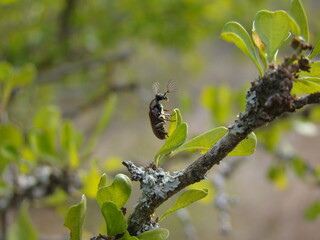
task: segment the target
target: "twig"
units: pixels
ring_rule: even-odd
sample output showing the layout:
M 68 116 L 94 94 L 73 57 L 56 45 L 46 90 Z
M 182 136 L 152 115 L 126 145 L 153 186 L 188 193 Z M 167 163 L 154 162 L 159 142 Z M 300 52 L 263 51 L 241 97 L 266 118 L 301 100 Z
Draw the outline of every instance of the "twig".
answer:
M 97 67 L 103 64 L 106 64 L 118 62 L 127 60 L 131 53 L 130 51 L 126 51 L 128 52 L 123 52 L 115 54 L 109 54 L 105 56 L 95 59 L 89 59 L 81 60 L 77 62 L 69 63 L 65 63 L 61 66 L 43 73 L 40 73 L 37 79 L 37 82 L 42 83 L 52 83 L 56 81 L 58 81 L 65 76 L 69 74 L 84 70 L 85 69 Z

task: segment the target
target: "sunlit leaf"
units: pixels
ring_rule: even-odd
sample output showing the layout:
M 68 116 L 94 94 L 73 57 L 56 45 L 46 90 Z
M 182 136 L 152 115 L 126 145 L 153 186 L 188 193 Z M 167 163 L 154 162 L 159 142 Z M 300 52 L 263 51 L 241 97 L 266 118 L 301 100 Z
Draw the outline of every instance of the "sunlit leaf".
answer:
M 267 58 L 266 47 L 264 43 L 261 40 L 259 36 L 255 30 L 253 28 L 252 33 L 252 38 L 255 45 L 258 49 L 260 58 L 262 63 L 263 63 L 264 68 L 267 69 Z
M 180 125 L 182 123 L 182 119 L 181 114 L 179 109 L 174 109 L 172 113 L 172 115 L 170 119 L 170 122 L 168 130 L 168 134 L 170 137 L 178 125 Z
M 105 173 L 103 173 L 101 177 L 98 185 L 98 189 L 102 188 L 107 186 L 109 182 L 109 178 L 107 174 Z
M 0 146 L 9 145 L 14 147 L 18 149 L 19 148 L 22 146 L 23 142 L 23 138 L 22 133 L 17 127 L 12 124 L 0 124 Z
M 306 164 L 301 158 L 297 157 L 296 157 L 291 161 L 293 169 L 298 176 L 303 177 L 305 175 L 307 168 Z
M 29 84 L 35 79 L 36 73 L 36 69 L 34 65 L 32 64 L 27 64 L 25 65 L 15 73 L 11 81 L 11 84 L 15 87 L 20 87 L 25 86 Z
M 299 28 L 288 14 L 284 11 L 278 11 L 272 12 L 263 10 L 258 12 L 255 18 L 253 26 L 254 31 L 256 31 L 259 37 L 266 47 L 266 51 L 268 58 L 268 62 L 274 62 L 278 50 L 284 42 L 290 35 L 290 30 L 297 32 Z
M 98 186 L 100 181 L 100 172 L 96 164 L 92 164 L 89 170 L 87 170 L 82 178 L 82 184 L 83 182 L 82 191 L 83 193 L 90 198 L 95 198 L 98 190 Z
M 5 81 L 7 81 L 11 79 L 13 75 L 13 69 L 12 65 L 8 64 L 10 63 L 4 62 L 0 62 L 0 82 Z
M 226 23 L 224 27 L 220 36 L 223 40 L 230 42 L 232 42 L 239 48 L 247 55 L 249 56 L 254 63 L 258 69 L 261 75 L 263 73 L 262 69 L 255 52 L 253 43 L 249 35 L 246 30 L 242 27 L 242 25 L 236 22 L 232 21 L 227 23 Z
M 276 189 L 281 190 L 282 190 L 286 188 L 288 183 L 287 180 L 286 174 L 285 172 L 285 168 L 281 166 L 274 166 L 270 168 L 268 172 L 268 176 L 269 180 L 271 180 L 276 188 Z
M 317 36 L 314 44 L 313 44 L 314 46 L 314 50 L 313 48 L 312 52 L 309 57 L 311 59 L 318 55 L 320 52 L 320 31 Z
M 101 135 L 110 121 L 111 117 L 113 113 L 117 102 L 117 98 L 116 95 L 111 95 L 107 100 L 104 106 L 104 107 L 103 111 L 99 119 L 93 134 L 90 139 L 87 145 L 86 153 L 90 153 L 93 150 L 97 143 Z
M 163 228 L 159 228 L 159 229 L 152 230 L 144 232 L 141 234 L 137 236 L 139 240 L 166 240 L 169 236 L 169 232 L 168 230 Z
M 319 219 L 320 213 L 320 201 L 318 200 L 314 202 L 309 206 L 308 207 L 305 211 L 304 214 L 305 218 L 311 221 L 313 221 L 317 219 L 318 217 Z
M 208 194 L 208 190 L 206 189 L 201 189 L 203 190 L 197 189 L 189 189 L 180 195 L 178 199 L 176 201 L 174 205 L 163 214 L 159 221 L 161 221 L 169 214 L 178 210 L 182 208 L 184 208 L 193 203 L 207 196 Z
M 61 113 L 59 108 L 55 106 L 45 106 L 37 112 L 34 118 L 34 123 L 37 128 L 44 130 L 50 129 L 57 130 L 58 126 L 60 125 L 61 119 Z
M 311 69 L 310 67 L 309 72 L 305 71 L 303 71 L 299 74 L 299 78 L 310 77 L 320 78 L 320 61 L 316 61 L 318 62 L 315 62 L 311 64 Z
M 208 204 L 212 204 L 213 201 L 215 196 L 215 189 L 213 184 L 211 180 L 207 179 L 205 179 L 195 183 L 188 186 L 187 189 L 208 189 L 208 194 L 206 197 L 199 200 L 199 203 Z
M 70 240 L 82 240 L 82 230 L 86 213 L 86 200 L 85 195 L 82 195 L 82 198 L 80 203 L 72 206 L 69 208 L 67 213 L 65 217 L 64 226 L 67 227 L 70 231 Z
M 9 229 L 8 240 L 37 240 L 38 238 L 36 229 L 33 225 L 31 219 L 29 215 L 27 205 L 23 203 L 19 211 L 19 215 L 18 215 L 16 220 L 13 224 Z
M 104 187 L 100 188 L 99 189 L 97 193 L 97 200 L 100 206 L 102 206 L 104 202 L 109 201 L 111 201 L 115 203 L 118 208 L 119 208 L 123 207 L 129 198 L 131 194 L 131 182 L 129 178 L 126 175 L 122 174 L 117 174 L 114 179 L 113 183 L 109 186 Z
M 290 7 L 288 13 L 289 11 L 290 16 L 295 20 L 299 27 L 301 32 L 300 33 L 300 34 L 304 39 L 307 43 L 309 40 L 309 34 L 308 23 L 304 8 L 300 0 L 292 0 L 291 3 Z
M 205 106 L 209 109 L 212 114 L 212 116 L 215 121 L 216 125 L 222 125 L 226 123 L 228 119 L 228 118 L 231 114 L 232 108 L 232 100 L 233 94 L 230 88 L 230 87 L 223 85 L 215 87 L 205 87 L 202 92 L 201 95 L 201 100 L 204 106 Z
M 228 132 L 228 129 L 224 127 L 218 127 L 196 137 L 190 140 L 182 145 L 170 154 L 171 157 L 181 152 L 186 151 L 198 151 L 201 153 L 205 153 L 219 140 Z M 251 133 L 248 137 L 241 142 L 235 149 L 228 154 L 228 156 L 244 156 L 252 154 L 255 150 L 257 141 L 255 134 Z
M 188 127 L 186 123 L 184 123 L 184 122 L 179 125 L 176 128 L 172 134 L 172 135 L 167 138 L 165 143 L 164 144 L 159 150 L 155 158 L 156 160 L 156 165 L 162 165 L 166 159 L 165 156 L 183 144 L 186 140 Z
M 312 81 L 310 81 L 305 78 L 301 79 L 299 79 L 295 80 L 293 85 L 292 92 L 294 94 L 300 93 L 300 92 L 309 94 L 313 93 L 318 92 L 320 91 L 320 84 L 315 83 L 314 80 L 316 80 L 315 78 L 311 79 Z
M 127 226 L 126 221 L 122 212 L 116 205 L 115 203 L 110 201 L 105 201 L 101 207 L 101 211 L 107 226 L 107 232 L 108 236 L 113 236 L 117 234 L 121 234 L 125 232 L 127 228 Z
M 237 145 L 235 149 L 228 154 L 228 156 L 245 156 L 253 154 L 255 151 L 257 143 L 257 139 L 255 134 L 253 132 L 249 134 L 247 138 L 240 142 L 241 143 Z

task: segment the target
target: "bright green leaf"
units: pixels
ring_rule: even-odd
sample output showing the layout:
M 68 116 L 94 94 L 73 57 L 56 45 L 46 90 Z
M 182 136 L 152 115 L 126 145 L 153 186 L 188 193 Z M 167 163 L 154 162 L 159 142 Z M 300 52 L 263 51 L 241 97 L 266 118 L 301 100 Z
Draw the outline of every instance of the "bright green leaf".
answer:
M 311 221 L 313 221 L 317 219 L 320 215 L 320 201 L 318 200 L 314 202 L 309 206 L 308 207 L 305 211 L 304 214 L 305 218 Z
M 125 231 L 124 235 L 118 240 L 138 240 L 138 238 L 134 236 L 129 236 L 131 235 L 127 232 L 129 231 Z
M 292 0 L 290 7 L 288 13 L 289 11 L 290 16 L 295 20 L 299 27 L 301 32 L 300 34 L 304 39 L 307 43 L 309 40 L 309 33 L 307 17 L 306 16 L 305 11 L 300 0 Z
M 178 125 L 179 126 L 182 122 L 182 119 L 181 114 L 179 109 L 174 109 L 172 115 L 170 119 L 170 124 L 168 130 L 168 136 L 171 136 L 174 131 Z
M 217 125 L 222 125 L 226 123 L 231 113 L 232 109 L 232 98 L 233 96 L 230 87 L 223 85 L 219 86 L 213 87 L 205 87 L 202 92 L 201 95 L 201 100 L 204 106 L 206 106 L 210 111 Z
M 13 224 L 9 229 L 8 240 L 37 240 L 38 238 L 36 229 L 33 225 L 30 217 L 28 211 L 26 204 L 22 204 L 18 215 L 16 220 Z
M 247 32 L 242 26 L 242 25 L 236 22 L 232 21 L 227 23 L 226 23 L 222 30 L 222 32 L 220 36 L 223 40 L 230 42 L 232 42 L 239 48 L 247 55 L 248 55 L 257 67 L 262 76 L 263 72 L 260 64 L 257 57 L 252 40 Z
M 320 53 L 320 32 L 319 32 L 316 38 L 314 45 L 314 49 L 313 49 L 311 54 L 310 54 L 309 58 L 312 59 Z
M 101 135 L 110 121 L 112 114 L 113 113 L 117 102 L 117 98 L 116 95 L 112 95 L 106 100 L 103 111 L 99 119 L 93 134 L 92 135 L 87 145 L 87 149 L 85 150 L 86 154 L 90 153 L 93 150 L 97 143 Z
M 224 127 L 218 127 L 196 137 L 187 142 L 182 145 L 177 149 L 170 154 L 170 156 L 173 156 L 181 152 L 186 151 L 200 151 L 200 153 L 204 153 L 206 152 L 219 140 L 228 132 L 228 129 Z M 257 141 L 256 137 L 254 133 L 252 133 L 248 135 L 247 139 L 244 139 L 233 151 L 228 154 L 228 156 L 244 156 L 252 154 L 255 150 Z
M 278 50 L 284 42 L 290 35 L 290 29 L 292 29 L 295 24 L 285 11 L 278 11 L 272 12 L 264 10 L 258 12 L 255 18 L 253 26 L 254 31 L 256 31 L 259 37 L 266 47 L 266 51 L 268 58 L 268 62 L 273 62 L 275 59 Z
M 8 64 L 10 63 L 4 62 L 0 62 L 0 82 L 4 81 L 8 81 L 12 78 L 13 74 L 13 70 L 14 72 L 12 65 Z
M 259 36 L 255 30 L 253 28 L 252 33 L 252 39 L 255 45 L 258 49 L 259 50 L 259 54 L 261 61 L 262 62 L 265 69 L 267 69 L 268 66 L 267 62 L 267 58 L 266 47 L 264 43 L 261 40 Z
M 295 157 L 294 159 L 293 157 L 292 163 L 291 161 L 293 169 L 298 176 L 303 177 L 305 175 L 307 168 L 306 164 L 305 163 L 301 158 L 297 157 Z
M 23 137 L 21 132 L 17 127 L 12 124 L 1 124 L 0 127 L 0 146 L 9 145 L 14 147 L 17 149 L 18 149 L 22 146 L 23 142 Z
M 164 213 L 160 219 L 159 222 L 163 220 L 167 215 L 178 210 L 182 208 L 184 208 L 193 203 L 207 196 L 208 194 L 208 190 L 206 189 L 201 189 L 203 190 L 197 189 L 189 189 L 180 195 L 173 206 Z
M 160 165 L 163 164 L 166 159 L 166 155 L 176 149 L 183 144 L 186 140 L 188 128 L 187 124 L 183 122 L 179 125 L 177 127 L 172 134 L 172 135 L 167 138 L 165 143 L 164 144 L 159 150 L 155 158 L 156 160 L 156 165 Z
M 315 79 L 311 79 L 312 81 L 310 81 L 306 79 L 298 79 L 294 81 L 294 84 L 292 89 L 292 93 L 295 94 L 300 93 L 300 92 L 309 94 L 313 93 L 318 92 L 320 91 L 320 85 L 314 82 Z
M 320 78 L 320 61 L 316 61 L 318 62 L 315 62 L 311 64 L 311 69 L 310 67 L 309 72 L 305 71 L 303 71 L 299 74 L 299 78 L 305 78 L 306 76 L 309 77 L 313 77 Z
M 138 239 L 143 240 L 166 240 L 169 236 L 169 232 L 168 230 L 163 228 L 159 228 L 159 229 L 152 230 L 144 232 L 138 236 L 137 235 Z
M 255 134 L 253 132 L 249 134 L 247 138 L 240 142 L 241 143 L 237 145 L 235 149 L 228 154 L 228 156 L 245 156 L 253 154 L 255 151 L 257 143 L 257 139 Z
M 115 203 L 110 201 L 106 201 L 108 202 L 104 202 L 101 208 L 101 211 L 105 220 L 107 228 L 107 232 L 108 236 L 113 236 L 117 234 L 121 234 L 125 232 L 127 228 L 127 226 L 125 218 L 121 210 L 117 207 Z
M 90 198 L 95 198 L 98 190 L 98 187 L 100 179 L 100 175 L 99 169 L 96 164 L 91 164 L 90 170 L 86 171 L 85 170 L 85 174 L 82 178 L 82 184 L 83 182 L 82 188 L 82 192 L 87 196 Z
M 182 145 L 173 152 L 172 152 L 171 156 L 173 156 L 177 154 L 178 153 L 185 151 L 201 151 L 199 152 L 204 153 L 208 150 L 219 140 L 227 133 L 228 129 L 224 127 L 218 127 L 202 134 L 190 140 Z
M 15 73 L 11 81 L 11 83 L 14 87 L 18 87 L 25 86 L 29 84 L 35 79 L 36 73 L 36 69 L 34 65 L 32 64 L 26 64 L 19 70 Z
M 123 207 L 129 198 L 131 194 L 131 182 L 129 178 L 126 175 L 122 174 L 117 174 L 114 179 L 113 183 L 109 186 L 100 188 L 99 189 L 97 193 L 97 200 L 100 206 L 102 206 L 104 202 L 109 201 L 111 201 L 115 203 L 118 208 L 119 208 Z
M 34 125 L 38 128 L 42 130 L 52 129 L 52 130 L 56 131 L 61 121 L 61 113 L 59 109 L 55 106 L 45 106 L 37 112 L 34 118 Z
M 269 180 L 271 180 L 276 188 L 276 189 L 281 190 L 282 190 L 286 188 L 288 183 L 286 175 L 285 168 L 280 166 L 274 166 L 270 168 L 268 172 L 268 176 Z
M 82 198 L 80 203 L 76 205 L 74 205 L 69 208 L 65 218 L 64 226 L 68 228 L 70 231 L 70 240 L 82 240 L 82 230 L 84 222 L 86 211 L 86 199 L 85 195 L 82 195 Z
M 98 185 L 98 189 L 102 188 L 107 186 L 108 181 L 108 177 L 106 173 L 103 173 L 101 177 Z

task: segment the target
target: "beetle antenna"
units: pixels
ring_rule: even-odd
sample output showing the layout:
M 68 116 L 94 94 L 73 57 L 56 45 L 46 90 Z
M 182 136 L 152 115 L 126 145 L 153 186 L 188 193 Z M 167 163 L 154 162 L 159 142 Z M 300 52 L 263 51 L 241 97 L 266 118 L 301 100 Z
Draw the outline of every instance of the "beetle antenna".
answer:
M 154 94 L 158 94 L 160 84 L 158 83 L 160 82 L 155 82 L 152 86 L 152 87 Z
M 177 92 L 176 85 L 175 87 L 175 82 L 171 79 L 170 79 L 167 84 L 167 89 L 165 93 L 164 94 L 165 96 L 168 92 L 169 93 Z

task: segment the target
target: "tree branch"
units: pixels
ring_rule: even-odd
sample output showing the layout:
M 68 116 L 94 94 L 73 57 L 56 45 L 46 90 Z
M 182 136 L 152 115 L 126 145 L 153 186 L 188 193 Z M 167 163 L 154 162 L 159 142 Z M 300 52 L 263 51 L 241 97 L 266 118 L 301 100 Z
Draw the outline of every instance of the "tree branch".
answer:
M 297 78 L 297 73 L 308 68 L 307 59 L 302 57 L 299 61 L 295 54 L 289 58 L 286 58 L 283 64 L 279 65 L 277 68 L 272 65 L 263 77 L 251 83 L 251 87 L 248 91 L 246 97 L 246 108 L 244 112 L 240 113 L 234 124 L 229 127 L 228 133 L 215 144 L 211 149 L 182 171 L 176 172 L 171 175 L 159 167 L 151 166 L 145 168 L 136 166 L 130 162 L 123 162 L 131 174 L 132 180 L 140 181 L 140 186 L 142 190 L 142 196 L 129 219 L 128 230 L 131 235 L 137 235 L 141 233 L 158 227 L 156 220 L 151 217 L 157 208 L 170 197 L 186 187 L 205 178 L 207 173 L 214 165 L 218 164 L 244 139 L 254 130 L 272 121 L 286 112 L 293 112 L 307 104 L 316 103 L 320 103 L 320 93 L 312 94 L 298 99 L 290 93 L 293 83 Z M 295 58 L 299 62 L 293 61 Z M 302 65 L 300 61 L 303 61 Z

